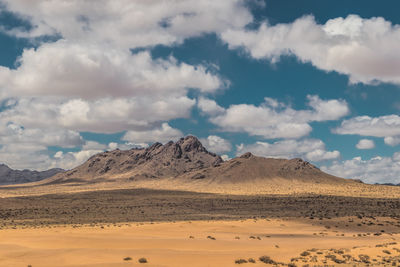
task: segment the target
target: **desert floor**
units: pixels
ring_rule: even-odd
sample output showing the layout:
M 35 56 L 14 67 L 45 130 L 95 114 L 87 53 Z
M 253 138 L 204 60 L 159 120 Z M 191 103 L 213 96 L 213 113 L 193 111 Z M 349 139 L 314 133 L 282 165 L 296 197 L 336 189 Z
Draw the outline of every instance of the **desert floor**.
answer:
M 325 265 L 362 266 L 370 263 L 377 266 L 400 266 L 400 234 L 392 230 L 393 218 L 372 218 L 342 217 L 343 218 L 317 220 L 303 219 L 256 219 L 229 221 L 194 221 L 143 223 L 100 224 L 92 225 L 63 225 L 53 226 L 49 225 L 38 228 L 29 227 L 3 228 L 0 232 L 0 266 L 52 266 L 194 266 L 239 266 L 235 261 L 254 259 L 256 263 L 244 262 L 241 266 L 270 266 L 259 260 L 260 256 L 269 256 L 272 261 L 286 265 L 292 263 L 296 266 L 321 266 Z M 139 263 L 138 259 L 143 257 L 147 259 L 148 263 Z M 376 229 L 369 229 L 368 222 L 373 222 Z M 123 260 L 129 256 L 130 260 Z
M 318 195 L 234 195 L 147 189 L 126 189 L 19 196 L 0 197 L 0 267 L 19 266 L 23 267 L 60 266 L 240 266 L 237 261 L 246 266 L 269 266 L 259 259 L 263 256 L 268 265 L 293 266 L 352 266 L 375 265 L 400 266 L 400 199 L 391 197 L 384 198 Z M 140 257 L 147 258 L 147 263 L 138 263 Z M 14 191 L 7 187 L 6 192 Z M 250 257 L 255 263 L 249 262 Z

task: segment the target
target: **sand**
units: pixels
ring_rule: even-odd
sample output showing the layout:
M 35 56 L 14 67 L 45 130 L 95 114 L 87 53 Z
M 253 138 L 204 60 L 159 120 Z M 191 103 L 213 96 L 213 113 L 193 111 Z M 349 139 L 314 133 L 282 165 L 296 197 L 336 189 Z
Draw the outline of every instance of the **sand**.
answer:
M 377 198 L 400 198 L 400 186 L 373 185 L 360 183 L 340 184 L 318 183 L 284 179 L 280 178 L 265 180 L 255 180 L 250 182 L 236 183 L 222 183 L 200 180 L 183 181 L 179 179 L 171 178 L 149 179 L 132 181 L 116 178 L 107 181 L 79 182 L 73 182 L 62 184 L 41 184 L 41 182 L 4 186 L 0 186 L 0 198 L 24 196 L 35 196 L 49 194 L 71 193 L 97 191 L 125 189 L 138 189 L 143 188 L 161 190 L 178 190 L 192 192 L 224 194 L 237 195 L 284 195 L 288 196 L 305 195 L 319 195 L 342 196 Z
M 348 255 L 359 262 L 349 260 L 350 266 L 363 264 L 358 255 L 368 254 L 370 262 L 382 265 L 384 260 L 398 263 L 397 258 L 400 254 L 400 234 L 385 232 L 378 236 L 366 232 L 364 227 L 357 228 L 327 227 L 314 221 L 291 219 L 260 219 L 240 221 L 195 221 L 177 222 L 105 224 L 89 225 L 46 226 L 42 228 L 8 229 L 0 229 L 0 266 L 52 266 L 192 266 L 238 266 L 234 260 L 254 258 L 257 263 L 244 263 L 244 266 L 269 266 L 259 261 L 260 256 L 267 255 L 277 262 L 290 263 L 292 258 L 300 257 L 294 262 L 297 267 L 307 263 L 313 265 L 335 264 L 332 258 L 339 260 Z M 148 262 L 142 264 L 137 261 L 144 256 Z M 344 222 L 356 218 L 339 218 Z M 379 218 L 383 223 L 387 218 Z M 305 250 L 311 250 L 306 253 L 300 256 Z M 128 261 L 123 259 L 130 256 Z

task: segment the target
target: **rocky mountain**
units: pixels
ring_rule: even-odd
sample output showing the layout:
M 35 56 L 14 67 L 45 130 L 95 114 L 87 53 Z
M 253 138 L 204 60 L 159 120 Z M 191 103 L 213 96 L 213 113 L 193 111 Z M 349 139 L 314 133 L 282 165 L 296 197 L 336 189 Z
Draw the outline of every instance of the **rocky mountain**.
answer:
M 203 184 L 238 184 L 242 183 L 253 184 L 257 182 L 265 183 L 279 183 L 283 180 L 288 182 L 293 181 L 317 184 L 348 183 L 355 183 L 355 181 L 336 177 L 323 172 L 313 165 L 298 158 L 289 160 L 258 157 L 249 153 L 225 162 L 218 155 L 208 152 L 197 138 L 193 136 L 187 136 L 174 143 L 172 141 L 165 144 L 157 143 L 145 149 L 133 149 L 125 151 L 117 150 L 101 153 L 93 156 L 83 164 L 69 171 L 58 174 L 43 182 L 50 183 L 87 182 L 91 183 L 105 181 L 109 182 L 118 180 L 133 181 L 153 181 L 157 183 L 161 178 L 174 178 L 167 183 L 178 185 L 182 183 Z
M 323 172 L 312 164 L 299 158 L 291 159 L 281 159 L 258 157 L 248 152 L 239 157 L 224 162 L 213 168 L 198 170 L 182 175 L 190 179 L 207 179 L 213 182 L 220 183 L 242 183 L 278 180 L 283 179 L 287 181 L 294 180 L 298 182 L 310 182 L 315 184 L 322 183 L 333 183 L 354 182 L 354 180 L 345 179 L 333 176 Z
M 6 165 L 4 164 L 0 164 L 0 185 L 18 184 L 23 183 L 33 182 L 42 180 L 46 178 L 51 177 L 59 173 L 64 171 L 65 170 L 56 168 L 44 171 L 19 170 L 14 170 L 10 168 Z
M 130 180 L 141 179 L 151 179 L 165 177 L 176 177 L 185 173 L 207 168 L 211 168 L 217 166 L 223 162 L 220 156 L 207 151 L 196 137 L 192 136 L 188 136 L 181 139 L 175 143 L 171 141 L 163 145 L 160 143 L 154 143 L 151 147 L 138 149 L 136 148 L 125 151 L 117 150 L 100 153 L 95 155 L 90 158 L 83 164 L 71 170 L 53 177 L 54 182 L 61 182 L 89 180 L 98 179 L 96 180 L 115 178 L 129 178 Z

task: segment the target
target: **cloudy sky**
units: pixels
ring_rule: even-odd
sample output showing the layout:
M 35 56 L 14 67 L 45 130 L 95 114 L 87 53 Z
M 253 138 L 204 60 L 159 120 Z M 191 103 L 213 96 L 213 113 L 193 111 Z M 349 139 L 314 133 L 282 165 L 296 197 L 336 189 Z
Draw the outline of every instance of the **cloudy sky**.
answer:
M 289 158 L 300 157 L 316 165 L 326 172 L 343 177 L 361 179 L 366 182 L 400 182 L 400 27 L 399 4 L 397 0 L 381 2 L 370 0 L 351 1 L 289 0 L 172 0 L 166 1 L 146 0 L 67 0 L 0 0 L 0 161 L 14 168 L 45 169 L 54 167 L 71 168 L 81 163 L 94 153 L 118 148 L 124 149 L 177 139 L 188 134 L 197 135 L 208 149 L 228 159 L 249 151 L 261 156 Z

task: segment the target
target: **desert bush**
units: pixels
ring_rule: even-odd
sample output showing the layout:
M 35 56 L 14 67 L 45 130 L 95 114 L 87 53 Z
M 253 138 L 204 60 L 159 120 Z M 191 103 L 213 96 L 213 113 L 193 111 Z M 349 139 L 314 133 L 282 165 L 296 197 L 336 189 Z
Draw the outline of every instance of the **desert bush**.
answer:
M 255 263 L 256 262 L 253 258 L 249 258 L 248 261 L 250 263 Z
M 235 264 L 240 264 L 247 263 L 247 260 L 243 259 L 237 259 L 236 261 L 235 259 Z
M 259 260 L 264 263 L 269 264 L 275 264 L 275 261 L 273 260 L 268 256 L 264 255 L 264 256 L 259 257 Z
M 130 257 L 126 257 L 122 260 L 127 261 L 129 261 L 133 259 Z
M 147 263 L 147 259 L 143 257 L 141 258 L 139 258 L 138 261 L 140 263 Z
M 300 254 L 300 255 L 304 257 L 307 256 L 309 256 L 311 254 L 307 251 L 305 251 Z
M 212 240 L 216 240 L 216 238 L 211 236 L 207 236 L 207 238 Z

